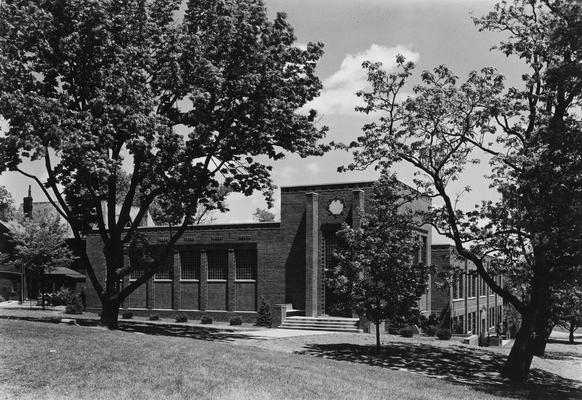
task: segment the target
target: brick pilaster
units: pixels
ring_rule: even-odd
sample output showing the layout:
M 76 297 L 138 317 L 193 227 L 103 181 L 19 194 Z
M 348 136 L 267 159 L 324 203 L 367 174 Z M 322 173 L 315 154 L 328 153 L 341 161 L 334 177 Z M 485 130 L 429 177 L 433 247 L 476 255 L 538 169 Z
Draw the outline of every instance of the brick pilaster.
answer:
M 364 191 L 360 189 L 352 190 L 352 202 L 353 206 L 352 211 L 352 227 L 355 229 L 359 229 L 361 226 L 361 217 L 364 210 Z
M 235 311 L 236 307 L 236 282 L 235 284 L 236 276 L 236 265 L 235 254 L 234 249 L 228 249 L 228 265 L 227 288 L 227 311 Z
M 306 193 L 306 253 L 305 276 L 306 280 L 305 309 L 305 316 L 317 316 L 319 308 L 319 293 L 320 288 L 319 269 L 319 251 L 318 233 L 319 229 L 318 214 L 318 193 Z
M 179 310 L 181 307 L 180 284 L 181 272 L 181 263 L 180 254 L 178 250 L 174 250 L 173 257 L 173 269 L 172 292 L 173 297 L 172 300 L 172 308 L 175 310 Z
M 199 309 L 204 312 L 207 308 L 208 302 L 208 261 L 207 254 L 205 250 L 201 250 L 200 255 L 201 259 L 200 270 L 200 298 L 199 300 L 200 302 Z

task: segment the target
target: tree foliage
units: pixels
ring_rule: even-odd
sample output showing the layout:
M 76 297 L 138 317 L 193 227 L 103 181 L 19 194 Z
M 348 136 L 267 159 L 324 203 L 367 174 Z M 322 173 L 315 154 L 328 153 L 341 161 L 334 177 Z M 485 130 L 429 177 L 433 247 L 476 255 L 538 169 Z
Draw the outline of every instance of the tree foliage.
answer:
M 0 185 L 0 220 L 7 221 L 11 220 L 14 214 L 13 199 L 11 194 L 4 186 Z
M 419 313 L 418 300 L 427 289 L 428 273 L 428 266 L 422 263 L 418 256 L 421 244 L 413 212 L 406 208 L 415 196 L 398 191 L 400 184 L 394 176 L 384 176 L 375 184 L 370 202 L 370 211 L 362 216 L 361 227 L 351 227 L 346 225 L 337 233 L 340 243 L 336 254 L 337 266 L 328 271 L 327 281 L 333 291 L 337 301 L 344 304 L 353 311 L 365 317 L 379 326 L 381 322 L 390 319 L 399 319 L 410 320 L 414 315 Z M 377 330 L 377 347 L 379 347 L 379 334 Z
M 305 115 L 296 111 L 319 93 L 322 85 L 315 75 L 316 64 L 322 53 L 322 45 L 310 43 L 304 51 L 294 45 L 295 33 L 282 12 L 271 22 L 261 0 L 189 0 L 184 18 L 175 19 L 180 0 L 129 1 L 9 0 L 0 4 L 0 114 L 10 125 L 0 144 L 1 170 L 16 170 L 36 181 L 65 220 L 70 224 L 77 240 L 95 226 L 102 238 L 107 267 L 105 281 L 98 279 L 86 253 L 82 260 L 104 308 L 102 321 L 115 328 L 119 303 L 154 274 L 154 270 L 121 289 L 119 282 L 132 268 L 123 265 L 123 247 L 131 242 L 150 205 L 158 204 L 178 225 L 160 256 L 168 259 L 176 242 L 201 208 L 225 210 L 222 185 L 247 195 L 258 189 L 272 202 L 270 166 L 255 159 L 255 155 L 278 160 L 288 151 L 304 156 L 321 154 L 325 148 L 317 143 L 327 129 L 314 126 L 315 111 Z M 48 180 L 27 173 L 22 164 L 23 160 L 43 160 Z M 139 203 L 139 213 L 131 219 L 130 208 Z M 124 169 L 129 182 L 120 175 Z
M 253 217 L 256 221 L 261 222 L 271 222 L 275 220 L 275 217 L 274 213 L 273 213 L 268 210 L 264 209 L 256 208 L 256 210 L 253 214 Z
M 9 265 L 20 271 L 41 281 L 57 267 L 68 267 L 75 261 L 75 256 L 65 241 L 68 228 L 62 222 L 61 218 L 55 213 L 39 213 L 33 218 L 20 216 L 17 223 L 13 224 L 10 236 L 15 245 L 12 253 L 6 257 Z M 44 298 L 42 304 L 44 309 Z
M 416 184 L 428 195 L 441 198 L 443 205 L 427 216 L 434 226 L 453 240 L 459 255 L 474 262 L 480 275 L 493 290 L 519 311 L 523 318 L 520 331 L 504 369 L 504 375 L 515 380 L 526 380 L 535 348 L 545 343 L 553 293 L 565 282 L 581 274 L 582 244 L 582 128 L 578 112 L 581 103 L 582 79 L 582 7 L 577 1 L 516 0 L 499 3 L 488 15 L 474 20 L 480 29 L 505 33 L 508 38 L 497 47 L 505 54 L 523 60 L 530 73 L 523 75 L 523 87 L 505 89 L 504 77 L 491 67 L 472 72 L 463 83 L 444 65 L 421 74 L 422 82 L 414 88 L 414 96 L 399 104 L 396 99 L 413 72 L 414 65 L 399 57 L 397 71 L 384 71 L 379 64 L 365 63 L 372 90 L 359 93 L 367 104 L 359 110 L 366 113 L 381 113 L 379 121 L 365 126 L 363 136 L 345 148 L 354 149 L 355 162 L 348 168 L 364 168 L 374 164 L 382 170 L 399 161 L 405 161 L 417 169 Z M 479 162 L 475 155 L 478 150 L 492 157 L 492 185 L 501 193 L 501 201 L 485 202 L 472 211 L 464 212 L 458 208 L 455 196 L 451 191 L 451 183 L 460 179 L 467 164 Z M 521 282 L 524 296 L 519 296 L 496 283 L 492 278 L 499 273 L 510 275 Z M 488 254 L 494 254 L 498 260 L 494 268 L 485 269 L 483 258 Z

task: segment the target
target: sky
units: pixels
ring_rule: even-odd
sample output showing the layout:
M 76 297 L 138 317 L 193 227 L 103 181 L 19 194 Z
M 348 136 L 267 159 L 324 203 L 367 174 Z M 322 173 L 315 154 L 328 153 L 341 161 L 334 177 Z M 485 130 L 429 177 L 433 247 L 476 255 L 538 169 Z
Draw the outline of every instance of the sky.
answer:
M 471 15 L 482 16 L 491 10 L 495 1 L 485 0 L 264 0 L 271 17 L 282 11 L 286 13 L 297 37 L 297 46 L 303 46 L 309 42 L 323 42 L 325 53 L 319 64 L 317 73 L 323 83 L 323 92 L 306 107 L 318 109 L 322 117 L 319 124 L 329 126 L 328 141 L 350 142 L 360 135 L 362 127 L 370 118 L 353 111 L 358 102 L 355 92 L 366 87 L 365 76 L 360 64 L 365 60 L 380 61 L 388 68 L 394 65 L 396 54 L 402 54 L 417 64 L 415 77 L 423 71 L 445 63 L 463 80 L 470 71 L 487 66 L 494 66 L 507 77 L 507 85 L 517 85 L 524 68 L 518 61 L 509 60 L 501 54 L 490 50 L 503 37 L 498 34 L 478 31 L 471 19 Z M 337 167 L 351 162 L 351 154 L 341 151 L 332 151 L 324 156 L 302 159 L 291 154 L 286 159 L 273 163 L 273 181 L 278 187 L 287 186 L 374 180 L 379 175 L 373 170 L 338 174 Z M 484 176 L 490 171 L 486 157 L 476 154 L 483 162 L 467 170 L 455 191 L 469 184 L 474 189 L 460 200 L 460 207 L 467 209 L 484 199 L 495 199 L 497 194 L 489 188 Z M 217 216 L 217 222 L 226 223 L 251 221 L 255 208 L 267 208 L 260 193 L 247 198 L 237 193 L 229 197 L 229 213 Z M 45 201 L 41 191 L 33 182 L 15 173 L 5 173 L 0 176 L 0 185 L 5 185 L 19 205 L 30 183 L 34 201 Z M 396 165 L 395 170 L 400 180 L 412 184 L 412 170 L 405 165 Z M 279 216 L 279 195 L 277 191 L 273 212 Z M 25 168 L 32 173 L 41 170 L 41 165 L 29 165 Z M 437 243 L 445 240 L 437 237 L 433 242 Z

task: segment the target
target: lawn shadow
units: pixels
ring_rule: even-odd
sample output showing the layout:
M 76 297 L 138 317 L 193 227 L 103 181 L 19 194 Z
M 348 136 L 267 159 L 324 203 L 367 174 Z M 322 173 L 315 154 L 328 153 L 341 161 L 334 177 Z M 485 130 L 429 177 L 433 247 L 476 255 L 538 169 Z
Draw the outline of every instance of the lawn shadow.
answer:
M 124 323 L 120 321 L 118 329 L 122 331 L 152 335 L 168 336 L 211 341 L 232 341 L 236 339 L 249 339 L 248 336 L 240 334 L 235 331 L 209 327 L 201 327 L 189 325 L 165 324 L 157 324 L 141 323 L 133 321 L 130 323 Z
M 338 344 L 311 344 L 306 346 L 304 350 L 297 353 L 338 360 L 416 373 L 470 386 L 477 390 L 500 396 L 534 399 L 582 399 L 582 382 L 569 379 L 538 369 L 531 370 L 527 384 L 513 384 L 500 376 L 499 372 L 507 356 L 473 347 L 455 346 L 443 347 L 426 344 L 403 342 L 390 342 L 383 346 L 380 353 L 376 353 L 375 347 L 370 345 Z

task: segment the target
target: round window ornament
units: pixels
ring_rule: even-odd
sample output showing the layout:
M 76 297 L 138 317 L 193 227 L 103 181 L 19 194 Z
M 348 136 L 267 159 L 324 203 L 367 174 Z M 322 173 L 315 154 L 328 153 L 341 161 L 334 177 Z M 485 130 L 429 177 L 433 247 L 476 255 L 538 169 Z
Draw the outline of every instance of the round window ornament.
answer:
M 343 202 L 341 199 L 337 198 L 332 200 L 331 200 L 328 205 L 328 211 L 333 215 L 339 215 L 343 212 L 345 207 Z

